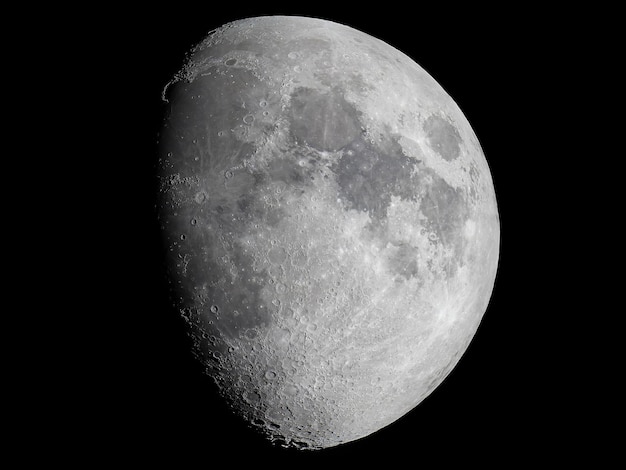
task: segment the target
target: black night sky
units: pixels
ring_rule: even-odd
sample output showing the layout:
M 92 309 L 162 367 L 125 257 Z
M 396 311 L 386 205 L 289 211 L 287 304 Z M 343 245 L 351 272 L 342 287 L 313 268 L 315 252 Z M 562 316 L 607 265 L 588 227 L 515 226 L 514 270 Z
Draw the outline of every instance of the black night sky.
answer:
M 242 468 L 246 465 L 348 465 L 352 468 L 370 464 L 419 468 L 453 464 L 534 464 L 575 456 L 577 450 L 559 440 L 571 423 L 566 397 L 557 385 L 561 360 L 550 345 L 554 335 L 557 288 L 552 284 L 551 265 L 541 239 L 547 235 L 541 228 L 562 222 L 557 211 L 548 215 L 537 209 L 545 198 L 535 194 L 550 186 L 551 175 L 529 170 L 528 159 L 544 159 L 545 124 L 531 111 L 560 84 L 551 79 L 554 58 L 548 18 L 525 11 L 453 10 L 453 5 L 398 11 L 399 5 L 354 4 L 364 11 L 295 5 L 286 7 L 232 5 L 213 12 L 209 1 L 201 8 L 169 2 L 159 6 L 160 11 L 122 10 L 110 11 L 97 39 L 97 65 L 91 65 L 107 82 L 97 104 L 115 117 L 101 137 L 117 150 L 96 170 L 110 178 L 107 193 L 100 198 L 112 207 L 98 222 L 99 239 L 110 238 L 97 259 L 104 266 L 92 290 L 99 327 L 110 334 L 89 341 L 103 365 L 87 384 L 76 421 L 74 443 L 87 460 L 144 465 L 161 463 L 176 468 L 223 467 Z M 162 115 L 161 90 L 181 65 L 187 51 L 213 29 L 231 20 L 269 14 L 314 16 L 349 25 L 385 41 L 410 56 L 437 80 L 459 105 L 477 135 L 492 171 L 501 220 L 500 264 L 492 300 L 475 337 L 459 364 L 438 388 L 415 409 L 395 423 L 366 438 L 324 451 L 302 452 L 274 447 L 258 436 L 224 406 L 213 385 L 192 356 L 181 317 L 169 306 L 155 212 L 157 136 Z

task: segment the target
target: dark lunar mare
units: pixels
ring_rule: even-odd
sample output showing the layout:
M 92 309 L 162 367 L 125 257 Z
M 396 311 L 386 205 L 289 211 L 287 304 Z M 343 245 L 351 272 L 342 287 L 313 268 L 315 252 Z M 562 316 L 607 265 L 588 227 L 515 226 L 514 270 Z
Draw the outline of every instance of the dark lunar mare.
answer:
M 459 157 L 461 138 L 457 130 L 452 124 L 442 117 L 434 114 L 428 117 L 425 121 L 423 126 L 429 146 L 446 161 L 451 161 Z
M 242 163 L 256 151 L 254 145 L 242 141 L 241 136 L 246 130 L 249 109 L 263 100 L 271 108 L 271 96 L 251 96 L 246 91 L 249 84 L 258 80 L 247 70 L 224 71 L 226 66 L 210 68 L 211 76 L 199 77 L 192 82 L 180 81 L 168 89 L 170 103 L 161 134 L 161 165 L 160 218 L 166 250 L 168 268 L 177 284 L 173 286 L 174 301 L 192 327 L 192 334 L 197 339 L 200 350 L 223 350 L 228 346 L 220 339 L 239 337 L 267 324 L 270 320 L 259 293 L 268 280 L 266 274 L 253 269 L 254 257 L 236 242 L 239 235 L 249 232 L 252 220 L 262 224 L 275 224 L 280 217 L 279 210 L 269 210 L 256 195 L 268 183 L 268 175 L 243 168 Z
M 387 129 L 383 136 L 373 139 L 364 133 L 359 113 L 354 106 L 347 102 L 341 87 L 334 87 L 329 93 L 300 87 L 293 92 L 289 113 L 291 120 L 291 135 L 296 145 L 303 144 L 314 148 L 319 151 L 340 151 L 341 157 L 329 168 L 333 171 L 339 190 L 339 196 L 346 208 L 367 212 L 371 220 L 371 229 L 378 232 L 383 242 L 386 236 L 384 230 L 388 207 L 393 196 L 409 201 L 420 201 L 422 213 L 426 216 L 427 229 L 446 246 L 452 246 L 457 257 L 462 253 L 463 243 L 459 236 L 460 231 L 467 218 L 467 203 L 462 190 L 453 188 L 434 171 L 419 161 L 417 174 L 412 171 L 415 160 L 408 157 L 399 142 L 400 136 Z M 455 128 L 438 116 L 431 116 L 426 121 L 425 127 L 431 141 L 441 153 L 452 158 L 458 154 L 459 137 Z M 399 275 L 411 277 L 417 274 L 415 263 L 409 259 L 416 251 L 405 245 L 399 248 L 392 265 L 399 266 Z M 447 275 L 453 275 L 458 263 L 449 263 L 446 267 Z M 403 263 L 406 256 L 409 260 Z

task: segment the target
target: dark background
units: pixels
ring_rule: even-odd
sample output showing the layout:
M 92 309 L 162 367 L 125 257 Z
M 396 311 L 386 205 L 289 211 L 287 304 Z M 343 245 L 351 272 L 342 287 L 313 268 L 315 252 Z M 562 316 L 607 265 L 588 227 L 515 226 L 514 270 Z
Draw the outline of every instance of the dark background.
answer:
M 555 188 L 555 162 L 565 158 L 559 151 L 557 122 L 564 83 L 562 73 L 575 34 L 554 28 L 567 18 L 532 7 L 458 10 L 450 5 L 410 7 L 356 4 L 353 11 L 319 4 L 315 7 L 225 6 L 216 11 L 207 1 L 204 7 L 170 4 L 158 11 L 105 8 L 86 12 L 66 46 L 85 67 L 81 80 L 99 84 L 85 96 L 85 107 L 99 110 L 89 123 L 91 145 L 105 155 L 87 168 L 98 190 L 91 192 L 91 202 L 99 205 L 86 222 L 91 240 L 75 264 L 90 263 L 90 276 L 80 280 L 90 327 L 79 336 L 84 347 L 72 373 L 77 384 L 68 395 L 71 406 L 56 409 L 71 432 L 54 446 L 54 453 L 84 462 L 220 466 L 267 465 L 349 465 L 353 467 L 371 464 L 423 466 L 457 464 L 561 462 L 586 455 L 587 448 L 577 444 L 581 434 L 588 435 L 568 387 L 564 387 L 566 365 L 576 359 L 560 346 L 569 312 L 562 302 L 569 289 L 558 282 L 569 247 L 553 237 L 557 227 L 572 221 L 559 202 L 563 196 Z M 475 338 L 460 363 L 432 395 L 396 423 L 360 441 L 317 452 L 299 452 L 271 446 L 226 409 L 200 365 L 192 358 L 182 319 L 170 306 L 160 252 L 155 206 L 157 137 L 163 111 L 161 90 L 181 66 L 186 52 L 211 30 L 234 19 L 268 14 L 313 16 L 344 23 L 387 42 L 413 58 L 435 78 L 460 106 L 480 141 L 493 174 L 501 221 L 500 265 L 492 299 Z

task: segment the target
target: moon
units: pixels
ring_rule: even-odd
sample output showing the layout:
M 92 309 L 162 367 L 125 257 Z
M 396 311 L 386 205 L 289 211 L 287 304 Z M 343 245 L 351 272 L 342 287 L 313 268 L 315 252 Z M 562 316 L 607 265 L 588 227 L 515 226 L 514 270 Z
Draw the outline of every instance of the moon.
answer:
M 319 450 L 363 438 L 399 419 L 426 398 L 456 365 L 475 333 L 492 294 L 498 263 L 500 234 L 496 198 L 490 170 L 476 135 L 456 103 L 422 67 L 388 44 L 353 28 L 321 19 L 287 16 L 269 16 L 239 20 L 216 29 L 189 52 L 185 64 L 165 87 L 162 98 L 168 104 L 160 135 L 159 180 L 159 217 L 175 307 L 186 321 L 194 353 L 234 411 L 280 446 Z

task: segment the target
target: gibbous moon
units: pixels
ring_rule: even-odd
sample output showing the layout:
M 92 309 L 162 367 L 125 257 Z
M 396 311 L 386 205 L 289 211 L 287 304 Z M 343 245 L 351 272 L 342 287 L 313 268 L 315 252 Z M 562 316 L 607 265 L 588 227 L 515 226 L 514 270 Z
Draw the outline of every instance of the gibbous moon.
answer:
M 162 97 L 168 104 L 161 134 L 159 211 L 176 307 L 187 322 L 195 353 L 233 410 L 280 445 L 308 449 L 326 448 L 362 438 L 390 424 L 414 408 L 440 384 L 466 350 L 487 307 L 494 284 L 499 252 L 499 221 L 492 177 L 477 138 L 458 106 L 429 74 L 404 54 L 378 39 L 344 25 L 313 18 L 269 16 L 235 21 L 216 30 L 190 51 L 185 66 L 166 86 Z

